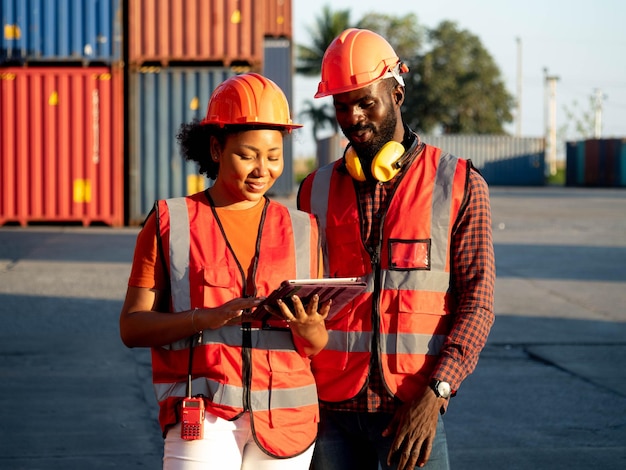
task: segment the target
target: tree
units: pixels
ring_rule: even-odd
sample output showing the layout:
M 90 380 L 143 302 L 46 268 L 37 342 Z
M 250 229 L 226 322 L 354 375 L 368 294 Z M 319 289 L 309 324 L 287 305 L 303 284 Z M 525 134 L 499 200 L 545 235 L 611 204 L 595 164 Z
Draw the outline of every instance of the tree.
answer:
M 350 26 L 350 10 L 341 10 L 334 13 L 327 4 L 322 9 L 321 14 L 315 20 L 315 26 L 307 29 L 312 41 L 312 46 L 297 45 L 296 73 L 307 76 L 319 76 L 323 57 L 326 50 L 334 38 Z M 312 122 L 313 139 L 317 142 L 318 132 L 330 125 L 336 134 L 338 130 L 338 125 L 336 121 L 334 108 L 327 102 L 316 107 L 311 100 L 306 100 L 305 109 L 299 113 L 300 118 Z
M 410 67 L 423 45 L 426 34 L 426 28 L 420 26 L 416 15 L 412 13 L 402 17 L 376 13 L 368 13 L 357 23 L 357 27 L 371 30 L 379 34 L 387 40 L 392 46 L 400 58 Z
M 595 95 L 590 95 L 587 99 L 587 107 L 585 108 L 579 105 L 578 101 L 574 100 L 570 106 L 565 105 L 562 107 L 565 117 L 565 123 L 559 129 L 558 134 L 564 140 L 571 138 L 590 139 L 594 137 L 596 128 L 596 111 L 598 104 L 598 97 Z
M 304 120 L 310 120 L 312 123 L 312 130 L 313 138 L 317 141 L 319 131 L 327 126 L 331 127 L 336 134 L 339 131 L 338 124 L 335 118 L 335 111 L 333 106 L 329 103 L 325 103 L 318 107 L 315 106 L 312 100 L 308 100 L 304 102 L 304 109 L 299 113 L 299 117 Z
M 507 92 L 496 64 L 475 35 L 465 30 L 459 30 L 455 22 L 443 21 L 438 27 L 428 33 L 431 50 L 420 56 L 416 64 L 407 78 L 407 98 L 405 102 L 407 123 L 412 127 L 426 133 L 433 132 L 439 128 L 445 134 L 470 133 L 479 134 L 504 134 L 504 123 L 513 121 L 511 110 L 514 105 L 513 97 Z
M 336 12 L 332 12 L 329 6 L 326 5 L 322 8 L 321 15 L 315 19 L 315 26 L 307 29 L 312 41 L 312 46 L 297 45 L 296 72 L 306 76 L 315 76 L 320 74 L 322 59 L 327 48 L 335 37 L 350 26 L 350 10 L 341 10 Z

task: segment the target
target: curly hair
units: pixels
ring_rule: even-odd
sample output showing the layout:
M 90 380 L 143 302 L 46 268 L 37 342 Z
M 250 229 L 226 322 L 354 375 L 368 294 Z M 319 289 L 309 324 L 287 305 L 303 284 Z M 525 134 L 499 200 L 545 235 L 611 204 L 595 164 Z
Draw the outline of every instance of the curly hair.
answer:
M 218 167 L 218 163 L 212 160 L 210 148 L 210 139 L 211 135 L 215 135 L 221 143 L 225 137 L 219 137 L 220 131 L 213 126 L 202 125 L 198 119 L 195 119 L 191 122 L 182 124 L 176 137 L 179 144 L 182 155 L 186 160 L 196 162 L 199 167 L 199 173 L 204 174 L 209 178 L 214 179 L 217 177 Z
M 269 129 L 282 131 L 283 137 L 288 131 L 284 128 L 279 126 L 257 125 L 229 125 L 222 127 L 214 125 L 202 124 L 197 118 L 191 122 L 182 124 L 176 137 L 179 144 L 182 155 L 186 160 L 196 162 L 199 166 L 199 173 L 204 174 L 209 178 L 215 180 L 218 174 L 219 164 L 211 158 L 210 139 L 211 136 L 215 137 L 222 148 L 224 147 L 227 137 L 244 131 Z

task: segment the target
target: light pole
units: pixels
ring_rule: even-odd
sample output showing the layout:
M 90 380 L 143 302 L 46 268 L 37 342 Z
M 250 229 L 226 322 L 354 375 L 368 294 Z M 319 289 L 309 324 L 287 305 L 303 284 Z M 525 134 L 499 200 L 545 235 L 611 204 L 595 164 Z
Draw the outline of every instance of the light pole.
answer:
M 544 68 L 546 91 L 546 128 L 545 132 L 546 144 L 546 157 L 548 164 L 547 168 L 549 176 L 556 174 L 556 142 L 557 138 L 556 121 L 556 84 L 559 79 L 559 76 L 552 76 L 548 75 L 548 69 Z
M 522 128 L 522 49 L 521 38 L 517 37 L 516 39 L 517 45 L 517 109 L 516 136 L 521 138 Z

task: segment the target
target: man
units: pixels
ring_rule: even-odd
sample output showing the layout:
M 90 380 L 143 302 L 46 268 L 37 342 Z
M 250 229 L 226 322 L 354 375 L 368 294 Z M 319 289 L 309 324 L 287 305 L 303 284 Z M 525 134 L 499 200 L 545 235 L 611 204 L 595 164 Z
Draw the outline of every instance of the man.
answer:
M 320 432 L 313 459 L 315 470 L 449 468 L 447 445 L 441 416 L 464 379 L 473 371 L 493 322 L 493 295 L 495 272 L 488 187 L 468 160 L 459 159 L 425 143 L 403 123 L 401 108 L 406 94 L 401 74 L 409 71 L 386 40 L 369 30 L 349 29 L 336 37 L 324 54 L 317 97 L 332 96 L 338 123 L 349 142 L 343 158 L 315 171 L 304 180 L 299 189 L 298 207 L 315 214 L 321 223 L 326 277 L 364 276 L 369 287 L 352 305 L 326 321 L 330 339 L 325 349 L 312 360 L 321 404 Z

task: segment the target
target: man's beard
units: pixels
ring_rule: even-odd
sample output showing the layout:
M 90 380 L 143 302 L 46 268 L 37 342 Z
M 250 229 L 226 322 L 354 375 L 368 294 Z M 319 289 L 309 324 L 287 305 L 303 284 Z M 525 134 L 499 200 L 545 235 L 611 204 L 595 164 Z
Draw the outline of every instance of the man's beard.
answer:
M 369 176 L 370 172 L 369 169 L 374 158 L 383 146 L 388 142 L 392 140 L 396 130 L 397 118 L 393 108 L 389 108 L 387 114 L 380 127 L 377 132 L 372 123 L 364 126 L 356 125 L 344 130 L 344 135 L 349 136 L 352 132 L 359 131 L 368 129 L 372 131 L 372 139 L 363 143 L 354 142 L 350 141 L 358 156 L 361 161 L 367 163 L 363 166 Z

